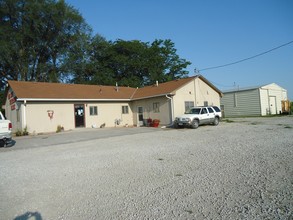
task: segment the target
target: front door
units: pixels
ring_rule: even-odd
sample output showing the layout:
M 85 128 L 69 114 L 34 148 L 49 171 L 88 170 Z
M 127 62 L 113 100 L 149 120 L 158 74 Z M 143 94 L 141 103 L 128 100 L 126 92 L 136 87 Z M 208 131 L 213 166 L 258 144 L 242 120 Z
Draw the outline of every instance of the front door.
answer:
M 138 107 L 138 112 L 137 110 L 138 114 L 138 121 L 137 126 L 142 126 L 143 124 L 143 107 Z
M 270 114 L 274 115 L 277 114 L 276 105 L 276 97 L 274 96 L 270 96 L 269 99 L 270 104 L 269 102 L 270 106 Z
M 75 122 L 75 127 L 83 127 L 85 126 L 84 117 L 84 105 L 82 104 L 75 104 L 74 106 Z

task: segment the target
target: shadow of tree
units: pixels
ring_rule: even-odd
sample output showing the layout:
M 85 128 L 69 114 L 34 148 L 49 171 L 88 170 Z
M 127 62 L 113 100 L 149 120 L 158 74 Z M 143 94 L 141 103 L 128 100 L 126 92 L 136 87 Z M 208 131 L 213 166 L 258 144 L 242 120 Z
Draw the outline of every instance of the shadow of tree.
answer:
M 42 220 L 41 214 L 38 212 L 26 212 L 25 214 L 15 217 L 14 220 Z

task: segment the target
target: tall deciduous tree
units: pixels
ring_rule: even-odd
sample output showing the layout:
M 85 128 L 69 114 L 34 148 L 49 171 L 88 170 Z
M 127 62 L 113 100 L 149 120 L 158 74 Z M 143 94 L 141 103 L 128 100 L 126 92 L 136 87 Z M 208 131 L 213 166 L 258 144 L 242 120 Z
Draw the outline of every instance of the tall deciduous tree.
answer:
M 43 81 L 56 82 L 63 76 L 62 73 L 67 70 L 61 68 L 64 60 L 68 55 L 68 52 L 74 43 L 80 40 L 81 37 L 90 33 L 90 29 L 78 11 L 64 2 L 64 0 L 57 1 L 53 0 L 0 0 L 0 83 L 3 85 L 8 80 Z
M 104 39 L 98 38 L 96 36 L 89 47 L 90 49 L 87 53 L 82 53 L 87 55 L 84 64 L 86 64 L 86 71 L 74 71 L 73 83 L 88 83 L 95 84 L 114 85 L 116 81 L 121 85 L 134 87 L 138 87 L 153 84 L 157 81 L 164 82 L 187 76 L 188 72 L 184 69 L 190 64 L 190 62 L 180 58 L 177 54 L 174 44 L 171 40 L 156 40 L 152 43 L 147 43 L 136 40 L 131 41 L 117 40 L 113 42 L 108 42 Z
M 176 79 L 184 77 L 188 75 L 188 71 L 186 71 L 186 67 L 192 63 L 186 60 L 179 57 L 175 48 L 175 44 L 169 39 L 166 40 L 155 40 L 149 48 L 150 52 L 149 59 L 150 68 L 148 72 L 149 75 L 145 84 L 152 84 L 156 81 L 165 82 Z
M 99 35 L 92 37 L 91 30 L 77 10 L 66 4 L 64 0 L 0 0 L 0 89 L 9 80 L 41 81 L 54 82 L 58 81 L 89 84 L 99 84 L 108 85 L 118 83 L 125 86 L 139 87 L 152 84 L 157 80 L 163 82 L 179 78 L 184 77 L 188 74 L 185 68 L 191 63 L 181 58 L 177 54 L 174 43 L 170 40 L 156 40 L 151 43 L 142 42 L 138 40 L 128 41 L 123 40 L 109 41 Z

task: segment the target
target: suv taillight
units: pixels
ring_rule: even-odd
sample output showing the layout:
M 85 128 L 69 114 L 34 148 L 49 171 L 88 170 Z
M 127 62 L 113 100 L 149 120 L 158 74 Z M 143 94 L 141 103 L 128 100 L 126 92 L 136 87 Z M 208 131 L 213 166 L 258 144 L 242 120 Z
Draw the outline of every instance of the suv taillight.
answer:
M 8 127 L 10 131 L 12 128 L 12 123 L 11 124 L 10 122 Z

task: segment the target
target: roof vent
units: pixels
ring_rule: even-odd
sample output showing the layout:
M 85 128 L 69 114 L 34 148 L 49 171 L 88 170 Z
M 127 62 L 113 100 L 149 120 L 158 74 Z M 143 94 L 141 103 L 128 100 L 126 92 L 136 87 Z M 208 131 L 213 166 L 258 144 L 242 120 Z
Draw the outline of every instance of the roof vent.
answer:
M 158 87 L 159 84 L 157 79 L 156 83 L 156 87 Z
M 119 90 L 118 83 L 116 81 L 116 88 L 115 89 L 117 93 Z

